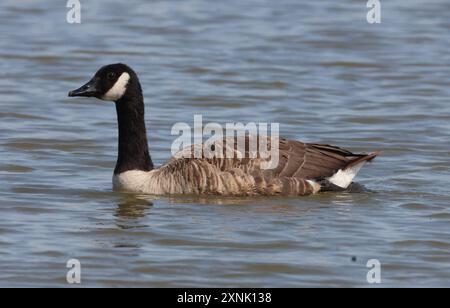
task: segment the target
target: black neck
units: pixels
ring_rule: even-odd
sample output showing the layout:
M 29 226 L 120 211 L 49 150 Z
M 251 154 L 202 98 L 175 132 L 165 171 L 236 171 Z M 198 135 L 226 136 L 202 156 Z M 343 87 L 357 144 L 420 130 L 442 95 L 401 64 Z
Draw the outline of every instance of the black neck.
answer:
M 130 170 L 149 171 L 154 168 L 149 152 L 144 115 L 144 106 L 142 92 L 139 84 L 135 85 L 129 83 L 127 92 L 121 99 L 116 102 L 116 106 L 119 129 L 119 135 L 118 158 L 114 174 L 119 174 Z

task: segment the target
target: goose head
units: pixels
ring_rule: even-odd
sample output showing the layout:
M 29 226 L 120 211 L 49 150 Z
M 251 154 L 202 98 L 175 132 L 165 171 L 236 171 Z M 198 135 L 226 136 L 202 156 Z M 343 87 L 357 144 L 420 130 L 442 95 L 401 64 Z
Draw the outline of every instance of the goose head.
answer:
M 119 150 L 117 163 L 114 173 L 119 174 L 130 170 L 149 171 L 153 169 L 153 164 L 149 153 L 144 115 L 144 104 L 141 86 L 138 78 L 136 74 L 131 68 L 124 64 L 118 63 L 105 66 L 99 69 L 92 79 L 87 83 L 78 89 L 69 92 L 69 97 L 94 97 L 103 100 L 115 102 L 118 121 L 119 135 Z
M 123 98 L 127 96 L 139 94 L 142 92 L 140 84 L 135 72 L 131 68 L 124 64 L 119 63 L 105 66 L 99 69 L 92 79 L 89 82 L 77 89 L 69 92 L 69 97 L 94 97 L 102 100 L 118 102 Z

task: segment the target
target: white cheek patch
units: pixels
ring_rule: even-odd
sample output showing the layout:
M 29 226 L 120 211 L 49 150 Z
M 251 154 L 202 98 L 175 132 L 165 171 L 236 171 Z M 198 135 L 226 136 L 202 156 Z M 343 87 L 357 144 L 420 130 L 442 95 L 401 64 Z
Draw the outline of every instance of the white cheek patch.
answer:
M 127 85 L 130 79 L 130 75 L 127 73 L 123 73 L 118 79 L 114 85 L 102 98 L 103 100 L 112 101 L 116 101 L 120 99 L 125 93 L 127 88 Z

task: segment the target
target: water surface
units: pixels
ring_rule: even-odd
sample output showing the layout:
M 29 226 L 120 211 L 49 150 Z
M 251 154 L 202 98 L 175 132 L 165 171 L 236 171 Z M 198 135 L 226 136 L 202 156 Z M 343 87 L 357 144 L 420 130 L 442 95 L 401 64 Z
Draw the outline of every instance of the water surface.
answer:
M 378 259 L 382 265 L 382 286 L 450 286 L 450 210 L 449 206 L 450 160 L 450 70 L 449 1 L 383 1 L 381 25 L 367 24 L 365 1 L 214 1 L 129 1 L 121 3 L 82 0 L 82 25 L 67 24 L 65 2 L 2 0 L 0 7 L 0 286 L 66 286 L 66 261 L 75 257 L 82 262 L 82 286 L 134 286 L 167 287 L 201 286 L 234 287 L 366 286 L 367 260 Z M 330 143 L 358 151 L 382 151 L 384 155 L 362 171 L 358 180 L 373 192 L 358 194 L 327 194 L 306 198 L 174 198 L 131 195 L 111 192 L 111 179 L 117 152 L 117 126 L 114 106 L 106 101 L 67 99 L 67 92 L 85 82 L 101 65 L 123 61 L 136 69 L 143 84 L 147 110 L 146 118 L 153 160 L 159 165 L 170 157 L 171 126 L 178 121 L 192 123 L 194 114 L 202 114 L 205 122 L 255 121 L 280 123 L 282 136 L 304 141 Z

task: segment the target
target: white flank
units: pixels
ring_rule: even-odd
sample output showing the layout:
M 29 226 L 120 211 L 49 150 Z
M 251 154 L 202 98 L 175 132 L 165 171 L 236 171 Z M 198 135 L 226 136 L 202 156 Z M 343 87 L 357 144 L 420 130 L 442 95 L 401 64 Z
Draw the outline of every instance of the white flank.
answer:
M 335 185 L 345 189 L 353 182 L 353 180 L 360 170 L 365 164 L 367 162 L 361 162 L 361 163 L 350 168 L 344 170 L 340 170 L 335 174 L 331 177 L 327 179 L 330 182 Z
M 125 93 L 127 88 L 127 85 L 130 79 L 130 75 L 129 74 L 125 72 L 118 79 L 114 85 L 102 98 L 103 100 L 112 101 L 116 101 L 120 99 Z

